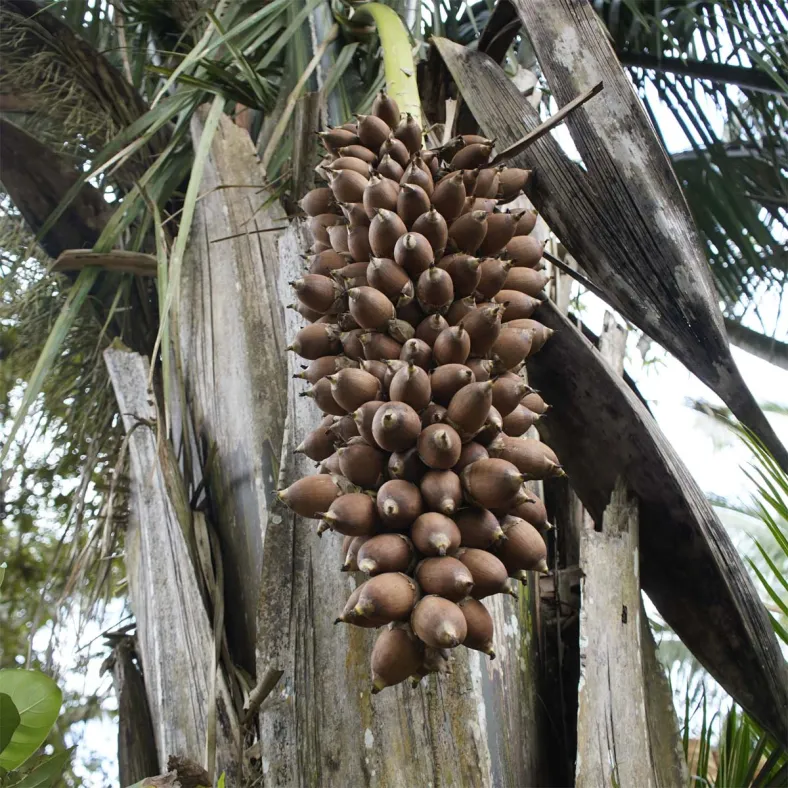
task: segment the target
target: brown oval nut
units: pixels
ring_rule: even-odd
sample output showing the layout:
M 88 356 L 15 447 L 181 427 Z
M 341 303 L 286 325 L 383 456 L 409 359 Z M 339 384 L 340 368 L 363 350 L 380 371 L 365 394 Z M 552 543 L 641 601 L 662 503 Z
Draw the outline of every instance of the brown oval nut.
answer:
M 332 394 L 332 389 L 331 382 L 326 378 L 322 378 L 310 389 L 300 394 L 299 396 L 312 398 L 323 413 L 339 416 L 344 416 L 347 411 L 335 401 Z
M 400 181 L 404 173 L 404 168 L 396 161 L 392 158 L 390 154 L 386 154 L 381 159 L 377 169 L 378 174 L 399 184 Z
M 443 330 L 436 339 L 433 348 L 433 357 L 439 365 L 455 363 L 464 365 L 470 353 L 471 341 L 467 331 L 462 326 L 458 325 Z
M 547 341 L 554 333 L 554 331 L 535 320 L 529 319 L 514 319 L 510 321 L 509 327 L 533 330 L 532 346 L 530 354 L 535 353 L 541 349 Z
M 374 173 L 369 179 L 365 187 L 362 198 L 362 203 L 365 213 L 369 220 L 373 219 L 378 209 L 385 209 L 391 211 L 395 211 L 400 190 L 399 185 L 391 180 Z
M 394 452 L 390 455 L 388 465 L 389 475 L 394 479 L 398 479 L 408 481 L 418 485 L 427 468 L 421 460 L 415 447 L 403 452 Z
M 455 465 L 461 453 L 461 440 L 459 434 L 450 425 L 438 423 L 429 426 L 422 430 L 418 438 L 417 446 L 421 459 L 428 467 L 438 469 L 449 469 Z
M 496 370 L 500 372 L 518 367 L 530 354 L 534 332 L 531 330 L 512 328 L 504 326 L 501 330 L 490 352 L 495 363 Z
M 499 558 L 487 551 L 473 548 L 461 548 L 455 556 L 470 570 L 475 585 L 470 595 L 477 600 L 498 593 L 505 593 L 516 597 L 516 593 L 509 580 L 506 568 Z
M 540 415 L 544 415 L 548 411 L 550 407 L 538 393 L 532 391 L 525 396 L 521 402 L 521 403 L 532 411 Z
M 351 597 L 342 614 L 337 620 L 346 623 L 350 623 L 364 627 L 377 627 L 395 621 L 407 621 L 414 606 L 419 598 L 419 591 L 414 581 L 402 573 L 384 573 L 371 578 L 361 585 Z
M 418 415 L 412 407 L 403 402 L 392 401 L 377 410 L 372 420 L 372 433 L 378 446 L 386 451 L 404 451 L 414 446 L 418 440 L 421 430 L 421 423 Z
M 339 497 L 343 493 L 333 476 L 325 474 L 319 474 L 304 477 L 296 481 L 289 487 L 277 492 L 278 499 L 302 517 L 318 519 L 321 513 L 328 510 L 335 498 Z
M 401 352 L 402 345 L 391 337 L 386 334 L 381 332 L 362 330 L 358 338 L 363 349 L 363 353 L 366 360 L 376 360 L 387 361 L 398 358 Z
M 478 507 L 470 507 L 462 510 L 454 518 L 461 535 L 461 546 L 482 549 L 490 549 L 504 538 L 504 533 L 498 520 L 489 510 Z
M 469 441 L 463 445 L 461 454 L 459 459 L 453 468 L 456 473 L 460 474 L 467 466 L 480 459 L 487 459 L 489 455 L 485 447 L 481 444 L 475 441 Z
M 395 137 L 403 143 L 410 154 L 416 153 L 421 147 L 421 138 L 422 130 L 419 124 L 410 113 L 406 113 L 406 117 L 402 119 L 394 132 Z
M 425 342 L 431 349 L 437 337 L 444 329 L 449 327 L 445 318 L 438 313 L 432 313 L 421 321 L 416 327 L 415 338 Z
M 374 114 L 368 115 L 358 115 L 357 133 L 362 145 L 372 150 L 378 150 L 391 133 L 391 127 L 381 118 Z
M 492 404 L 493 394 L 493 381 L 482 382 L 469 384 L 459 390 L 452 398 L 449 404 L 447 416 L 449 421 L 460 433 L 471 437 L 481 430 L 486 420 Z
M 505 566 L 510 575 L 526 582 L 527 578 L 526 573 L 530 571 L 548 572 L 547 557 L 547 549 L 543 538 L 535 527 L 523 519 L 507 515 L 501 520 L 501 526 L 506 536 L 505 540 L 498 545 L 496 553 Z
M 431 367 L 432 357 L 432 347 L 422 340 L 414 337 L 404 343 L 400 355 L 400 359 L 410 364 L 414 364 L 426 371 Z
M 534 237 L 525 235 L 519 235 L 511 238 L 506 243 L 505 250 L 507 255 L 513 262 L 515 267 L 524 267 L 533 269 L 538 268 L 541 264 L 544 248 L 543 243 Z
M 372 423 L 375 415 L 379 409 L 388 403 L 381 400 L 373 400 L 364 403 L 351 414 L 357 428 L 359 434 L 368 444 L 373 445 L 376 443 L 372 431 Z
M 293 342 L 287 349 L 293 351 L 303 358 L 310 360 L 314 360 L 323 356 L 337 354 L 341 348 L 338 329 L 330 324 L 317 323 L 306 326 L 298 331 Z
M 443 556 L 453 552 L 460 546 L 460 533 L 454 521 L 442 514 L 435 512 L 427 512 L 419 516 L 413 523 L 411 530 L 411 538 L 419 553 L 430 556 Z
M 428 211 L 430 207 L 430 199 L 428 194 L 421 186 L 411 183 L 403 183 L 398 194 L 396 210 L 406 227 L 411 228 L 415 222 L 420 216 Z
M 308 434 L 299 446 L 295 449 L 296 453 L 302 453 L 316 462 L 320 462 L 330 456 L 334 451 L 334 437 L 328 428 L 333 416 L 326 416 L 319 426 Z
M 497 376 L 493 382 L 493 402 L 492 402 L 503 418 L 517 408 L 521 400 L 531 389 L 519 375 L 509 372 Z
M 313 217 L 323 214 L 334 213 L 337 205 L 333 192 L 329 187 L 320 187 L 310 190 L 298 204 L 306 214 Z
M 393 254 L 395 262 L 403 267 L 411 278 L 416 279 L 434 263 L 434 253 L 430 244 L 426 237 L 416 232 L 410 232 L 398 237 L 395 244 Z
M 417 153 L 411 160 L 400 181 L 400 185 L 413 184 L 422 188 L 429 197 L 434 189 L 433 178 L 430 169 L 421 160 Z
M 510 414 L 502 418 L 502 432 L 511 437 L 519 437 L 525 434 L 538 420 L 541 417 L 520 403 Z
M 334 399 L 345 411 L 352 412 L 366 402 L 377 399 L 381 393 L 381 384 L 377 377 L 361 369 L 351 368 L 345 368 L 334 374 L 327 377 L 331 384 L 331 392 Z
M 379 150 L 379 156 L 382 158 L 389 154 L 402 168 L 407 166 L 409 160 L 410 154 L 406 146 L 392 134 L 387 139 L 381 146 Z
M 494 659 L 495 655 L 493 644 L 494 627 L 492 617 L 481 601 L 471 598 L 467 598 L 457 603 L 465 617 L 467 632 L 463 644 L 468 648 L 482 652 Z
M 429 470 L 421 479 L 419 486 L 426 506 L 429 510 L 438 512 L 451 517 L 461 506 L 463 497 L 462 486 L 459 476 L 453 470 Z
M 338 497 L 334 500 L 328 510 L 322 513 L 322 520 L 334 531 L 350 537 L 369 536 L 375 532 L 377 521 L 377 514 L 374 500 L 369 495 L 362 493 L 352 493 Z
M 517 215 L 510 213 L 493 213 L 488 215 L 487 220 L 487 232 L 483 241 L 478 250 L 478 254 L 482 256 L 493 256 L 499 254 L 513 238 L 515 230 L 516 219 Z
M 411 525 L 423 512 L 423 499 L 417 486 L 409 482 L 395 479 L 387 482 L 382 485 L 377 494 L 376 503 L 378 514 L 383 524 L 388 530 L 401 531 L 408 529 Z
M 451 160 L 450 165 L 450 170 L 471 170 L 487 164 L 493 148 L 492 143 L 480 143 L 476 142 L 464 146 L 455 154 Z
M 433 265 L 419 276 L 416 286 L 416 296 L 422 309 L 427 312 L 442 311 L 447 309 L 451 304 L 454 298 L 454 286 L 450 275 L 445 271 Z
M 461 172 L 454 172 L 444 177 L 436 184 L 431 198 L 433 206 L 444 218 L 447 223 L 453 222 L 461 214 L 466 198 L 466 191 Z
M 458 325 L 462 322 L 464 318 L 477 309 L 475 299 L 472 295 L 461 299 L 456 299 L 449 308 L 446 314 L 446 319 L 450 326 Z
M 530 479 L 541 479 L 565 475 L 558 458 L 550 447 L 538 440 L 528 438 L 512 437 L 502 434 L 496 437 L 488 446 L 488 451 L 492 457 L 499 457 L 515 465 L 523 475 Z
M 433 399 L 441 405 L 448 406 L 453 396 L 461 389 L 467 385 L 475 382 L 475 375 L 469 367 L 462 364 L 445 364 L 434 369 L 430 375 L 432 395 Z
M 494 301 L 504 306 L 504 311 L 502 317 L 502 323 L 508 323 L 512 322 L 525 318 L 529 318 L 541 304 L 542 302 L 538 299 L 516 290 L 499 290 L 493 297 Z
M 372 218 L 369 230 L 369 239 L 374 256 L 384 258 L 396 258 L 394 254 L 396 242 L 408 231 L 401 218 L 394 211 L 383 209 L 377 209 L 375 216 Z
M 360 327 L 370 329 L 384 330 L 388 321 L 394 318 L 396 314 L 394 306 L 384 294 L 372 287 L 367 286 L 353 288 L 348 291 L 349 311 Z
M 535 298 L 539 296 L 547 283 L 551 278 L 542 271 L 538 271 L 530 268 L 520 267 L 512 267 L 508 272 L 502 289 L 519 291 Z
M 395 300 L 402 294 L 403 290 L 410 281 L 407 272 L 390 258 L 373 258 L 369 263 L 367 274 L 369 285 L 383 293 L 389 300 Z
M 503 507 L 516 496 L 522 485 L 524 478 L 516 466 L 506 460 L 489 458 L 479 460 L 464 468 L 461 477 L 465 491 L 472 501 L 485 508 Z
M 477 289 L 478 294 L 485 298 L 493 298 L 500 292 L 504 285 L 509 271 L 512 267 L 512 261 L 489 258 L 483 260 L 480 264 L 480 279 Z
M 431 397 L 430 379 L 426 372 L 412 363 L 397 372 L 392 379 L 389 391 L 390 397 L 394 400 L 404 402 L 418 412 L 427 406 Z
M 432 595 L 425 597 L 415 606 L 411 618 L 411 625 L 416 636 L 427 645 L 436 648 L 453 648 L 462 643 L 467 635 L 467 626 L 464 615 L 455 603 L 441 597 Z
M 487 219 L 488 215 L 486 211 L 480 210 L 473 210 L 454 219 L 449 229 L 449 238 L 459 250 L 468 254 L 475 254 L 486 237 L 488 225 Z
M 381 90 L 371 106 L 371 113 L 382 119 L 388 125 L 390 129 L 396 128 L 400 120 L 400 111 L 397 102 L 387 94 L 385 90 Z
M 415 578 L 423 593 L 437 595 L 455 602 L 459 601 L 469 595 L 473 587 L 473 578 L 467 567 L 455 558 L 449 556 L 428 558 L 420 562 L 415 571 Z
M 384 480 L 383 471 L 386 466 L 387 458 L 384 452 L 363 442 L 363 439 L 355 439 L 360 441 L 338 449 L 339 461 L 341 473 L 352 483 L 364 489 L 376 489 Z
M 408 627 L 396 625 L 382 631 L 375 642 L 371 656 L 372 694 L 376 694 L 385 688 L 399 684 L 418 672 L 423 661 L 423 645 Z
M 415 556 L 413 545 L 409 538 L 399 533 L 375 535 L 362 545 L 357 554 L 357 562 L 359 570 L 371 576 L 388 572 L 407 572 L 410 568 Z
M 475 356 L 484 356 L 490 352 L 499 336 L 502 328 L 501 320 L 504 309 L 502 305 L 483 306 L 472 311 L 462 318 L 461 324 L 469 334 L 471 342 L 471 353 Z

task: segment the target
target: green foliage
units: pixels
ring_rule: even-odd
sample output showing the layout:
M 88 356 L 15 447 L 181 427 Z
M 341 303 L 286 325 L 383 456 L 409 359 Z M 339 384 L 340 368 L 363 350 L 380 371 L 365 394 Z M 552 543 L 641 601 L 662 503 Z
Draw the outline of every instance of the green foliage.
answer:
M 701 699 L 700 704 L 702 716 L 700 730 L 697 738 L 690 738 L 689 725 L 691 700 L 688 691 L 683 732 L 683 746 L 690 773 L 690 786 L 708 786 L 712 788 L 748 788 L 752 786 L 780 786 L 788 763 L 788 754 L 748 716 L 734 705 L 724 714 L 718 712 L 709 717 L 705 693 Z
M 19 713 L 11 696 L 4 692 L 0 692 L 0 756 L 9 743 L 21 720 Z
M 45 740 L 58 716 L 62 701 L 62 692 L 53 680 L 39 671 L 16 669 L 0 670 L 0 690 L 10 698 L 16 708 L 20 722 L 12 734 L 9 742 L 0 753 L 0 766 L 7 770 L 15 769 L 22 765 L 38 748 Z
M 708 257 L 728 312 L 733 315 L 755 307 L 753 301 L 759 285 L 782 289 L 788 268 L 784 242 L 788 221 L 788 205 L 784 174 L 788 161 L 788 106 L 784 76 L 788 62 L 788 19 L 768 0 L 730 0 L 676 4 L 637 3 L 632 0 L 597 0 L 594 4 L 609 30 L 616 51 L 628 67 L 648 111 L 655 120 L 658 107 L 668 112 L 686 135 L 690 150 L 673 156 L 673 163 L 706 246 Z M 717 78 L 701 78 L 711 66 L 733 67 Z M 751 87 L 753 81 L 772 85 L 773 93 Z M 675 61 L 681 59 L 690 66 L 685 73 Z M 727 120 L 723 125 L 713 119 L 716 112 Z M 656 68 L 647 58 L 664 59 Z
M 73 753 L 73 748 L 56 753 L 50 757 L 42 760 L 20 780 L 11 784 L 11 788 L 48 788 L 59 783 L 64 773 L 67 764 Z

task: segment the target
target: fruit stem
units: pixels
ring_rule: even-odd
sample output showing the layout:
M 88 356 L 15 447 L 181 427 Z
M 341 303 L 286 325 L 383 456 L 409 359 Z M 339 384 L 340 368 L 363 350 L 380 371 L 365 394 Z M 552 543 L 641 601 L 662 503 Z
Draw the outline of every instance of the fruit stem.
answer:
M 356 7 L 356 14 L 367 14 L 372 17 L 377 27 L 383 53 L 384 66 L 387 93 L 396 101 L 402 113 L 410 113 L 416 118 L 420 120 L 422 113 L 409 33 L 398 14 L 391 7 L 373 2 Z

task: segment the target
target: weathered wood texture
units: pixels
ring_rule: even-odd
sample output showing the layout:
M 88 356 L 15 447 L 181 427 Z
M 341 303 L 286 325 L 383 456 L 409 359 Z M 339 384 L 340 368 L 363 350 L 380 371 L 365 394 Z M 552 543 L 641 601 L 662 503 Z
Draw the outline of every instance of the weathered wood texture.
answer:
M 642 667 L 645 687 L 646 719 L 648 727 L 650 759 L 655 772 L 657 786 L 661 788 L 672 788 L 677 785 L 687 785 L 689 779 L 686 761 L 679 732 L 679 725 L 673 701 L 672 689 L 664 665 L 659 661 L 656 644 L 641 597 L 639 620 Z
M 589 517 L 579 536 L 582 599 L 579 638 L 581 671 L 578 712 L 576 786 L 607 784 L 615 777 L 617 784 L 671 788 L 688 782 L 669 682 L 657 657 L 656 648 L 642 603 L 640 586 L 638 501 L 629 492 L 622 478 L 618 480 L 603 516 L 601 530 L 597 532 Z M 623 377 L 628 332 L 606 311 L 598 344 L 599 352 L 619 377 Z
M 271 667 L 286 671 L 261 713 L 261 757 L 265 786 L 473 786 L 519 786 L 545 784 L 540 737 L 541 710 L 529 594 L 524 588 L 518 601 L 498 596 L 485 601 L 494 616 L 496 661 L 459 647 L 454 657 L 453 675 L 425 679 L 417 690 L 403 684 L 374 696 L 370 695 L 369 658 L 375 632 L 332 623 L 361 577 L 341 573 L 340 536 L 329 533 L 318 539 L 315 521 L 303 520 L 277 503 L 271 510 L 266 531 L 258 634 L 258 676 Z M 315 470 L 313 464 L 292 450 L 319 419 L 312 402 L 296 396 L 304 387 L 301 381 L 292 383 L 280 481 L 282 487 Z M 298 255 L 305 241 L 295 230 L 285 234 L 280 245 L 282 298 L 287 291 L 286 282 L 302 270 Z M 287 314 L 288 337 L 302 325 L 296 313 Z M 297 359 L 290 357 L 290 372 L 295 371 Z
M 553 406 L 552 414 L 540 421 L 540 434 L 557 451 L 582 502 L 594 519 L 599 523 L 618 477 L 624 478 L 630 490 L 640 498 L 641 585 L 669 624 L 709 672 L 746 709 L 782 742 L 788 741 L 788 675 L 772 629 L 742 561 L 700 489 L 657 426 L 646 407 L 571 322 L 559 314 L 552 304 L 545 303 L 538 309 L 535 317 L 556 332 L 542 351 L 529 360 L 529 380 Z
M 276 233 L 259 232 L 273 227 L 271 209 L 259 210 L 268 195 L 261 192 L 264 180 L 249 134 L 223 116 L 216 133 L 204 174 L 187 257 L 184 264 L 176 333 L 180 343 L 187 403 L 197 438 L 207 455 L 210 446 L 215 452 L 207 482 L 226 567 L 227 629 L 234 660 L 253 671 L 256 612 L 262 564 L 262 543 L 268 508 L 273 502 L 286 408 L 285 350 L 280 303 L 276 292 L 277 258 Z M 202 131 L 199 118 L 192 121 L 195 145 Z
M 159 764 L 151 717 L 142 674 L 135 658 L 133 637 L 125 636 L 115 644 L 110 655 L 104 663 L 102 670 L 108 669 L 112 673 L 113 686 L 118 703 L 118 765 L 120 786 L 129 786 L 159 772 Z
M 172 474 L 165 469 L 154 427 L 156 418 L 153 396 L 148 387 L 149 367 L 146 359 L 125 349 L 112 346 L 103 353 L 127 435 L 131 489 L 129 528 L 126 537 L 126 565 L 131 606 L 136 618 L 138 646 L 143 668 L 160 765 L 163 771 L 169 756 L 181 756 L 202 762 L 206 743 L 206 728 L 213 681 L 213 661 L 214 639 L 185 537 L 168 490 Z M 233 731 L 237 723 L 224 681 L 220 676 L 217 697 L 217 756 L 219 768 L 232 770 L 235 751 Z
M 638 502 L 630 497 L 624 483 L 619 481 L 603 516 L 601 532 L 585 529 L 580 538 L 581 564 L 580 659 L 581 669 L 578 712 L 576 784 L 578 788 L 605 785 L 630 785 L 642 788 L 655 788 L 656 782 L 648 742 L 644 685 L 640 649 L 640 597 L 638 555 Z
M 602 80 L 605 90 L 568 117 L 566 123 L 583 158 L 584 169 L 570 160 L 550 134 L 538 140 L 508 164 L 536 169 L 528 194 L 559 238 L 617 310 L 664 346 L 724 399 L 735 415 L 761 437 L 784 468 L 788 468 L 788 455 L 749 391 L 731 357 L 709 270 L 695 229 L 676 178 L 631 85 L 604 36 L 590 4 L 573 0 L 515 0 L 514 5 L 527 29 L 555 98 L 562 106 Z M 501 150 L 515 143 L 541 123 L 538 114 L 499 66 L 487 56 L 438 37 L 435 42 L 462 95 L 486 136 L 496 139 Z

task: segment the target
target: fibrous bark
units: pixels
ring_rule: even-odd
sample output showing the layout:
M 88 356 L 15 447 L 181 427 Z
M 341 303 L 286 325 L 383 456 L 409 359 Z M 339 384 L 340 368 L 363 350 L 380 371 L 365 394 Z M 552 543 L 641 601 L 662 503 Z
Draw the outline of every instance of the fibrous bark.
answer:
M 142 661 L 161 770 L 172 755 L 203 761 L 210 715 L 217 714 L 217 767 L 234 773 L 237 720 L 223 672 L 216 677 L 215 709 L 210 706 L 214 696 L 214 647 L 219 633 L 214 633 L 204 604 L 190 550 L 185 523 L 189 516 L 188 503 L 173 482 L 179 476 L 171 454 L 163 450 L 155 431 L 157 416 L 148 382 L 149 368 L 147 361 L 137 354 L 113 345 L 104 354 L 128 438 L 131 491 L 130 524 L 126 537 L 126 564 L 131 606 L 136 618 L 139 653 Z
M 274 499 L 286 409 L 285 348 L 281 303 L 276 290 L 278 257 L 275 234 L 271 232 L 275 207 L 259 210 L 267 195 L 260 192 L 265 180 L 248 133 L 223 116 L 212 144 L 201 187 L 204 195 L 198 204 L 178 302 L 175 334 L 183 360 L 182 379 L 198 443 L 214 453 L 207 481 L 226 566 L 227 629 L 234 660 L 253 671 L 256 613 L 262 567 L 262 548 L 268 509 Z M 196 117 L 192 124 L 196 143 L 201 133 L 201 121 Z

